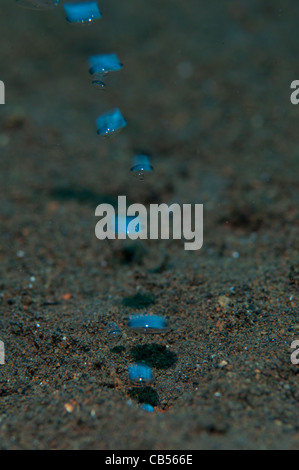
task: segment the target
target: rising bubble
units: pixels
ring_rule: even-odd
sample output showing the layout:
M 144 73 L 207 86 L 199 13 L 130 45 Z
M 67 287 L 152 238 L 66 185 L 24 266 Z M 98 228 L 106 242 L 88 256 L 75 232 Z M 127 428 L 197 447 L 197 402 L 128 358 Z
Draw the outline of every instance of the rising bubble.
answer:
M 104 82 L 98 79 L 93 79 L 92 84 L 95 87 L 100 90 L 104 90 L 106 85 L 105 84 Z
M 140 407 L 141 408 L 146 411 L 149 412 L 154 412 L 154 407 L 152 405 L 144 403 L 145 404 L 141 404 Z
M 88 60 L 89 66 L 89 74 L 93 75 L 93 79 L 92 84 L 100 89 L 104 89 L 105 85 L 104 80 L 108 73 L 111 72 L 120 70 L 124 66 L 120 62 L 116 54 L 112 53 L 113 54 L 103 54 L 91 56 Z
M 151 164 L 148 156 L 144 154 L 139 154 L 134 157 L 134 160 L 133 165 L 131 168 L 131 172 L 139 177 L 140 180 L 143 180 L 146 172 L 152 172 L 153 168 Z
M 88 61 L 89 65 L 89 72 L 91 75 L 98 74 L 105 74 L 109 72 L 121 70 L 123 66 L 120 62 L 116 54 L 112 53 L 113 54 L 102 54 L 96 55 L 89 57 Z
M 96 121 L 97 129 L 97 134 L 107 136 L 113 134 L 117 131 L 126 126 L 126 121 L 122 115 L 119 109 L 115 109 L 99 116 Z
M 66 16 L 66 20 L 71 23 L 89 23 L 102 17 L 102 15 L 99 9 L 98 5 L 96 1 L 91 2 L 69 3 L 64 3 L 64 8 Z
M 143 227 L 141 224 L 140 218 L 137 216 L 126 216 L 118 215 L 114 217 L 113 217 L 111 221 L 111 224 L 110 228 L 112 232 L 116 235 L 120 236 L 121 235 L 129 235 L 136 234 L 140 233 L 143 229 Z
M 153 376 L 151 368 L 145 365 L 141 364 L 136 364 L 129 367 L 129 380 L 134 383 L 137 384 L 142 385 L 146 385 L 152 382 L 153 378 Z

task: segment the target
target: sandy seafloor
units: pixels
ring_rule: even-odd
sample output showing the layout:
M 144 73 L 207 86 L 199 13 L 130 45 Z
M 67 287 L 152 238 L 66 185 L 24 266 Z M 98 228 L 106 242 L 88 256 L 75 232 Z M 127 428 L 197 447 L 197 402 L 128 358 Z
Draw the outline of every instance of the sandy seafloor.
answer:
M 0 339 L 5 343 L 6 363 L 0 367 L 0 449 L 145 449 L 149 450 L 234 449 L 298 449 L 298 367 L 290 362 L 291 343 L 299 337 L 299 321 L 296 293 L 298 274 L 295 227 L 298 198 L 299 108 L 290 102 L 290 83 L 299 78 L 299 3 L 295 0 L 190 0 L 186 2 L 175 0 L 100 0 L 102 19 L 84 28 L 66 23 L 62 7 L 46 12 L 24 10 L 11 0 L 1 0 L 0 78 L 6 84 L 6 104 L 0 106 L 1 277 L 0 282 Z M 130 203 L 204 203 L 204 246 L 198 251 L 184 251 L 183 240 L 99 241 L 95 236 L 95 207 L 102 202 L 115 203 L 118 195 L 126 195 Z M 105 91 L 93 89 L 86 59 L 92 54 L 116 52 L 125 68 L 107 77 Z M 166 316 L 170 327 L 166 334 L 148 336 L 128 331 L 127 317 L 143 311 Z M 102 112 L 119 106 L 129 125 L 118 135 L 104 140 L 96 134 L 95 119 Z M 155 379 L 151 387 L 136 390 L 128 380 L 127 366 L 141 359 L 151 364 Z M 130 175 L 131 160 L 138 148 L 151 152 L 154 172 L 142 182 Z M 123 334 L 116 344 L 107 333 L 107 325 L 115 321 Z M 153 414 L 139 408 L 142 401 L 155 405 Z M 135 303 L 126 299 L 140 293 Z

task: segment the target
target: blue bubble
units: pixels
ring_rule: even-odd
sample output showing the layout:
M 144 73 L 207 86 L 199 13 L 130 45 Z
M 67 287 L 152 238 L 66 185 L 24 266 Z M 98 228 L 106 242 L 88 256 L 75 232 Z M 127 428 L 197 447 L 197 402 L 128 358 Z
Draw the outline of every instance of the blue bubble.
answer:
M 141 408 L 148 412 L 154 412 L 154 407 L 152 405 L 148 404 L 141 404 L 140 407 Z
M 134 216 L 121 216 L 117 215 L 113 220 L 112 222 L 111 229 L 116 235 L 123 234 L 129 235 L 131 233 L 139 233 L 141 226 L 138 220 L 138 217 Z M 136 219 L 137 219 L 133 225 L 131 226 L 128 225 Z
M 90 1 L 92 2 L 72 3 L 65 3 L 64 8 L 66 15 L 66 20 L 71 23 L 87 23 L 99 19 L 102 15 L 99 9 L 98 5 L 96 1 Z
M 127 125 L 126 121 L 119 110 L 120 109 L 115 109 L 104 114 L 98 117 L 96 121 L 97 128 L 97 132 L 99 135 L 103 135 L 107 136 L 114 133 Z
M 16 0 L 19 6 L 23 7 L 23 8 L 39 10 L 50 9 L 55 7 L 59 5 L 60 1 L 61 0 Z
M 138 175 L 140 179 L 144 179 L 144 176 L 145 172 L 152 172 L 153 168 L 151 164 L 148 156 L 144 154 L 140 154 L 135 156 L 133 165 L 131 168 L 131 172 L 136 174 Z
M 112 323 L 109 323 L 107 328 L 110 339 L 116 339 L 118 340 L 121 336 L 121 332 L 118 326 L 115 322 L 110 322 Z
M 151 383 L 153 379 L 153 376 L 151 368 L 145 365 L 141 364 L 136 364 L 134 365 L 129 367 L 129 379 L 130 381 L 135 383 L 136 384 L 145 385 Z
M 113 54 L 103 54 L 91 56 L 88 60 L 89 66 L 89 72 L 91 75 L 98 74 L 103 75 L 109 72 L 121 70 L 123 66 L 120 62 L 116 54 L 112 53 Z
M 129 319 L 128 326 L 132 329 L 137 331 L 141 331 L 145 333 L 161 333 L 165 331 L 167 327 L 167 321 L 163 317 L 156 315 L 150 315 L 144 314 L 146 315 L 135 315 Z
M 101 80 L 97 78 L 95 78 L 94 80 L 93 78 L 92 85 L 93 85 L 97 88 L 101 90 L 105 89 L 105 83 Z

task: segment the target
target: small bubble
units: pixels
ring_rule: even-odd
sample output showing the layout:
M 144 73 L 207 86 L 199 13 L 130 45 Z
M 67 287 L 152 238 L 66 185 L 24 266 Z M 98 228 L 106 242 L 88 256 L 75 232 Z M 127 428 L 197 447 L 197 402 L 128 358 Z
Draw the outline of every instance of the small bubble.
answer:
M 131 172 L 138 176 L 139 180 L 144 180 L 145 174 L 147 172 L 152 172 L 153 168 L 151 164 L 148 156 L 143 154 L 139 154 L 134 157 L 134 160 L 133 165 L 131 168 Z
M 154 412 L 154 407 L 152 405 L 148 404 L 141 404 L 140 407 L 141 408 L 146 411 L 149 412 Z
M 25 253 L 23 250 L 18 250 L 16 254 L 17 256 L 17 257 L 21 258 L 24 257 Z
M 119 341 L 121 337 L 122 336 L 121 331 L 117 324 L 114 322 L 112 322 L 108 324 L 107 331 L 110 341 L 114 342 L 114 343 Z
M 92 85 L 98 89 L 103 90 L 104 90 L 106 85 L 105 84 L 103 81 L 96 79 L 95 78 L 92 82 Z
M 109 322 L 108 329 L 108 334 L 110 335 L 117 336 L 115 335 L 120 335 L 120 330 L 118 326 L 115 322 L 111 322 L 110 324 Z
M 112 220 L 110 228 L 113 233 L 117 235 L 128 235 L 137 234 L 141 232 L 142 230 L 142 226 L 140 222 L 140 218 L 137 216 L 138 217 L 132 216 L 123 216 L 117 215 L 116 217 L 112 218 Z
M 130 381 L 135 383 L 136 384 L 145 385 L 151 383 L 153 379 L 153 375 L 150 367 L 147 366 L 142 364 L 136 364 L 132 366 L 131 365 L 128 369 L 129 373 L 129 379 Z

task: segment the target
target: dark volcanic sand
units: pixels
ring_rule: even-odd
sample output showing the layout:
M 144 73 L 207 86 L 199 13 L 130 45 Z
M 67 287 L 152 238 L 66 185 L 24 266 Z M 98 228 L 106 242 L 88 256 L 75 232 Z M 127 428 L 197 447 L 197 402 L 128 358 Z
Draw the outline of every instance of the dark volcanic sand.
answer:
M 298 0 L 162 1 L 128 0 L 100 0 L 103 19 L 85 28 L 66 24 L 62 8 L 46 12 L 25 11 L 10 0 L 1 0 L 0 31 L 1 80 L 6 84 L 6 106 L 0 106 L 1 277 L 0 292 L 0 339 L 5 343 L 6 365 L 0 365 L 0 448 L 5 449 L 253 449 L 298 449 L 298 366 L 290 363 L 291 342 L 299 338 L 299 320 L 296 299 L 298 272 L 295 230 L 299 147 L 298 141 L 299 107 L 290 104 L 290 83 L 299 77 L 298 4 Z M 96 206 L 103 202 L 114 203 L 118 195 L 126 195 L 129 202 L 152 203 L 204 203 L 204 246 L 197 252 L 183 251 L 183 241 L 98 241 L 94 234 Z M 108 77 L 106 92 L 93 89 L 86 62 L 89 54 L 117 52 L 125 69 Z M 126 324 L 129 314 L 146 311 L 168 317 L 169 333 L 157 336 L 144 336 L 128 331 Z M 128 120 L 128 127 L 114 138 L 102 140 L 96 133 L 95 119 L 100 113 L 117 105 Z M 151 388 L 138 392 L 128 382 L 127 365 L 145 357 L 152 365 L 155 378 Z M 154 173 L 142 183 L 129 173 L 136 146 L 147 149 L 153 154 Z M 148 305 L 123 305 L 124 298 L 137 293 L 151 295 L 155 302 Z M 112 343 L 105 327 L 114 320 L 123 332 L 118 344 Z M 138 401 L 151 402 L 155 407 L 153 414 L 140 409 Z

